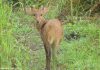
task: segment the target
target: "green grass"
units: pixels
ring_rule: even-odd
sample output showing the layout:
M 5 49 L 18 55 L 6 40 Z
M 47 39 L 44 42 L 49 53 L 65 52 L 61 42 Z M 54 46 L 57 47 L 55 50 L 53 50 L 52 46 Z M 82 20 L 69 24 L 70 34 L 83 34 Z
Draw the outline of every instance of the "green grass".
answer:
M 12 13 L 11 8 L 4 4 L 5 5 L 1 6 L 0 7 L 1 11 L 0 9 L 0 33 L 0 68 L 6 68 L 11 69 L 14 64 L 18 70 L 44 70 L 45 64 L 45 53 L 44 51 L 42 42 L 40 37 L 39 34 L 34 26 L 35 22 L 35 21 L 33 18 L 33 17 L 27 15 L 19 11 L 20 12 L 13 12 Z M 58 55 L 57 58 L 59 62 L 58 65 L 58 70 L 99 70 L 100 68 L 100 31 L 99 26 L 100 28 L 100 20 L 93 21 L 89 21 L 81 20 L 79 21 L 75 21 L 75 24 L 72 25 L 71 23 L 64 25 L 63 24 L 64 32 L 64 37 L 60 45 L 60 47 L 57 54 Z M 70 34 L 73 33 L 73 32 L 78 34 L 78 38 L 76 39 L 71 38 Z M 53 16 L 52 14 L 50 18 L 54 17 L 58 14 L 56 14 Z M 46 15 L 48 18 L 50 13 L 47 15 Z M 0 4 L 1 5 L 1 1 Z M 7 11 L 9 12 L 6 12 Z M 71 39 L 68 39 L 69 38 Z
M 100 36 L 99 32 L 100 32 L 99 28 L 97 28 L 99 24 L 93 23 L 91 21 L 91 25 L 90 23 L 85 21 L 83 22 L 81 22 L 81 21 L 73 25 L 69 25 L 71 24 L 65 26 L 65 35 L 68 35 L 66 34 L 74 31 L 79 32 L 80 36 L 80 38 L 75 40 L 75 38 L 73 41 L 73 39 L 69 41 L 67 40 L 63 41 L 61 45 L 61 49 L 62 51 L 60 55 L 57 57 L 62 57 L 60 58 L 59 59 L 60 63 L 61 63 L 63 69 L 63 65 L 65 68 L 65 70 L 98 70 L 100 69 L 99 64 L 100 66 L 100 58 L 99 53 L 100 49 L 99 38 L 100 40 L 99 36 Z
M 100 69 L 99 65 L 100 63 L 100 51 L 99 53 L 100 49 L 100 31 L 99 26 L 100 24 L 98 20 L 96 21 L 87 21 L 79 20 L 81 21 L 76 21 L 74 25 L 73 25 L 70 23 L 63 26 L 64 30 L 64 37 L 62 42 L 60 46 L 60 49 L 57 51 L 59 52 L 57 57 L 59 62 L 57 68 L 60 70 L 96 70 Z M 39 34 L 35 28 L 34 28 L 33 24 L 35 23 L 33 18 L 28 16 L 29 15 L 24 15 L 20 13 L 15 14 L 15 15 L 19 20 L 15 22 L 14 20 L 14 22 L 15 26 L 17 23 L 17 26 L 13 28 L 15 29 L 14 31 L 14 35 L 17 39 L 19 37 L 18 41 L 25 46 L 30 48 L 31 46 L 31 54 L 33 55 L 31 59 L 31 68 L 29 69 L 38 70 L 44 70 L 45 64 L 45 53 L 43 47 L 43 45 L 41 45 L 41 40 L 39 36 Z M 75 39 L 71 39 L 69 41 L 66 37 L 66 36 L 70 37 L 68 36 L 73 32 L 75 32 L 79 34 L 79 38 Z M 12 19 L 16 20 L 15 18 Z M 24 20 L 26 21 L 21 21 Z M 27 35 L 28 33 L 28 37 Z M 23 17 L 25 18 L 22 18 Z
M 30 49 L 24 47 L 23 44 L 19 43 L 16 39 L 13 34 L 13 32 L 15 28 L 16 27 L 12 24 L 13 23 L 11 18 L 10 20 L 12 14 L 12 10 L 11 7 L 10 7 L 6 4 L 2 4 L 2 1 L 0 1 L 0 70 L 8 69 L 11 70 L 13 68 L 18 68 L 16 69 L 21 70 L 28 69 L 29 67 L 29 63 L 31 58 L 30 55 Z

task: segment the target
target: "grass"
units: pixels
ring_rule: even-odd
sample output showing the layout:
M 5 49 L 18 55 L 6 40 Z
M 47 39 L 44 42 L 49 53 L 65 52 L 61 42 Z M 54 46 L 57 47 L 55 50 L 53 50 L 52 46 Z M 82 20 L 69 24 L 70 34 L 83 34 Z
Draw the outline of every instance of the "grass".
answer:
M 33 17 L 27 15 L 21 12 L 13 12 L 12 14 L 11 8 L 6 5 L 2 5 L 4 6 L 0 6 L 0 13 L 2 13 L 0 16 L 1 21 L 0 22 L 0 32 L 1 30 L 0 37 L 0 67 L 1 69 L 6 68 L 11 69 L 12 67 L 17 68 L 19 69 L 17 70 L 44 70 L 45 64 L 45 53 L 44 51 L 42 42 L 40 38 L 39 34 L 34 26 L 35 22 L 35 21 L 33 18 Z M 100 22 L 99 20 L 93 21 L 83 20 L 79 20 L 81 21 L 75 21 L 75 24 L 72 25 L 71 23 L 64 25 L 63 24 L 64 32 L 64 37 L 61 43 L 60 47 L 58 51 L 57 57 L 59 62 L 58 65 L 58 70 L 99 70 L 100 68 L 100 31 L 99 26 L 100 28 Z M 71 36 L 72 33 L 75 37 Z M 8 11 L 8 13 L 5 12 Z
M 8 69 L 11 70 L 12 68 L 16 68 L 20 70 L 25 69 L 23 68 L 27 69 L 29 68 L 28 63 L 29 65 L 29 60 L 31 59 L 30 54 L 30 50 L 27 48 L 23 47 L 23 44 L 20 44 L 13 35 L 13 31 L 15 27 L 11 22 L 12 22 L 12 19 L 10 23 L 10 19 L 12 14 L 12 10 L 11 7 L 10 7 L 6 4 L 2 4 L 2 1 L 0 1 L 0 70 Z
M 58 56 L 62 58 L 59 58 L 59 61 L 61 61 L 62 66 L 65 66 L 65 70 L 75 70 L 73 69 L 78 70 L 96 70 L 100 69 L 99 64 L 100 64 L 100 60 L 99 57 L 100 59 L 99 53 L 100 49 L 99 38 L 100 40 L 99 35 L 100 37 L 99 32 L 100 31 L 97 27 L 97 24 L 95 23 L 91 23 L 91 24 L 85 21 L 83 22 L 84 21 L 80 22 L 82 21 L 78 22 L 77 24 L 71 25 L 70 24 L 65 27 L 65 30 L 67 30 L 68 34 L 73 31 L 79 32 L 80 38 L 78 39 L 72 39 L 69 41 L 67 40 L 63 41 L 61 47 L 62 45 L 61 50 L 62 48 L 62 54 Z M 62 59 L 63 57 L 63 61 Z M 67 33 L 65 34 L 66 35 Z
M 58 59 L 59 63 L 57 68 L 60 70 L 74 70 L 72 69 L 77 70 L 96 70 L 100 69 L 99 65 L 100 63 L 100 59 L 98 58 L 100 58 L 99 54 L 100 56 L 99 50 L 100 52 L 100 48 L 99 45 L 100 47 L 99 41 L 100 43 L 100 31 L 98 26 L 100 25 L 99 21 L 98 20 L 96 21 L 89 21 L 81 20 L 77 22 L 76 20 L 75 24 L 73 24 L 70 23 L 63 26 L 64 30 L 64 38 L 60 46 L 60 50 L 59 48 L 58 53 L 59 51 L 58 55 Z M 39 34 L 35 28 L 34 28 L 33 24 L 35 23 L 33 18 L 27 15 L 19 15 L 22 13 L 17 13 L 16 15 L 16 12 L 14 16 L 18 17 L 17 18 L 13 18 L 14 20 L 14 24 L 15 24 L 14 27 L 17 23 L 17 26 L 13 28 L 15 29 L 14 31 L 14 35 L 16 38 L 17 39 L 18 37 L 18 42 L 22 44 L 28 48 L 31 48 L 31 56 L 29 57 L 33 57 L 31 59 L 31 69 L 38 70 L 44 70 L 45 64 L 45 54 L 41 40 L 39 36 Z M 74 32 L 75 33 L 76 33 L 77 38 L 71 38 L 70 34 Z M 16 21 L 15 20 L 18 19 L 19 19 L 18 22 Z M 69 37 L 70 39 L 66 38 Z M 23 17 L 25 18 L 20 18 Z

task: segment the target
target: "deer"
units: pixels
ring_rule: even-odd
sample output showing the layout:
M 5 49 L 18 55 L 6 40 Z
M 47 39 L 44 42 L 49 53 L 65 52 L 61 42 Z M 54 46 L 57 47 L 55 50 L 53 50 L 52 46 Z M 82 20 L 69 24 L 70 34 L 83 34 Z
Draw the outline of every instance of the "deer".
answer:
M 53 66 L 53 69 L 52 70 L 56 70 L 57 62 L 57 58 L 56 53 L 57 55 L 57 50 L 59 47 L 61 41 L 63 37 L 63 33 L 62 22 L 58 19 L 52 19 L 48 20 L 43 17 L 43 15 L 47 13 L 48 12 L 48 8 L 44 7 L 37 9 L 33 7 L 31 7 L 31 8 L 26 10 L 26 14 L 27 13 L 34 16 L 37 22 L 36 27 L 39 32 L 44 45 L 45 52 L 46 56 L 46 65 L 45 69 L 47 70 L 51 70 L 51 67 L 51 66 Z M 52 64 L 54 65 L 52 65 L 51 64 L 51 57 L 53 62 Z

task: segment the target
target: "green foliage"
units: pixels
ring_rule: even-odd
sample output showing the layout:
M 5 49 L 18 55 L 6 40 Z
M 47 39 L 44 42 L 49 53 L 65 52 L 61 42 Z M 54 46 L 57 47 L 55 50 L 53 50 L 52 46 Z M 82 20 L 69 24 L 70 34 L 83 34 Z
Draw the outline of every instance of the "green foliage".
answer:
M 60 65 L 63 70 L 74 70 L 72 69 L 80 70 L 78 69 L 83 70 L 85 69 L 90 70 L 96 70 L 100 69 L 99 65 L 98 67 L 100 61 L 99 56 L 100 46 L 99 41 L 100 37 L 99 39 L 100 33 L 99 35 L 100 30 L 96 27 L 99 26 L 95 23 L 88 24 L 90 23 L 85 21 L 81 21 L 73 25 L 69 24 L 63 27 L 65 28 L 64 30 L 66 31 L 64 32 L 66 36 L 67 35 L 74 31 L 77 32 L 79 32 L 80 36 L 80 38 L 79 39 L 69 40 L 71 41 L 67 40 L 63 41 L 61 47 L 62 45 L 61 50 L 62 50 L 60 55 L 57 57 L 61 57 L 62 58 L 58 58 L 60 62 Z
M 20 11 L 18 11 L 12 12 L 12 8 L 10 7 L 6 4 L 2 4 L 2 1 L 0 1 L 0 68 L 6 68 L 10 69 L 13 67 L 14 67 L 19 70 L 44 70 L 45 64 L 45 53 L 44 51 L 42 42 L 40 37 L 39 34 L 34 26 L 35 22 L 36 23 L 33 17 L 29 16 L 24 13 Z M 99 70 L 100 68 L 100 45 L 100 20 L 92 21 L 85 20 L 81 20 L 79 21 L 75 21 L 75 24 L 72 25 L 71 23 L 67 24 L 63 26 L 64 30 L 64 38 L 60 46 L 61 46 L 58 51 L 57 58 L 59 62 L 58 65 L 57 69 L 60 70 Z M 61 15 L 60 17 L 65 17 L 67 12 L 69 16 L 70 15 L 75 16 L 87 14 L 88 16 L 88 12 L 85 11 L 89 10 L 89 8 L 95 4 L 95 1 L 98 2 L 98 0 L 77 0 L 73 0 L 74 2 L 71 3 L 72 0 L 38 0 L 19 0 L 23 5 L 28 6 L 34 6 L 34 5 L 38 8 L 41 6 L 46 6 L 49 8 L 49 12 L 44 16 L 48 19 L 55 18 L 59 16 L 62 12 L 64 14 L 63 16 Z M 73 33 L 73 32 L 78 34 L 78 38 L 74 39 L 73 38 L 69 40 L 65 37 L 70 37 L 71 33 Z M 63 12 L 64 10 L 65 12 L 65 13 Z
M 52 1 L 48 1 L 53 3 L 48 3 L 49 7 L 49 12 L 47 14 L 46 18 L 50 19 L 58 17 L 61 12 L 63 7 L 66 3 L 64 0 L 58 0 L 56 1 L 54 0 L 54 2 Z
M 90 16 L 92 14 L 99 13 L 97 12 L 91 13 L 90 9 L 91 11 L 91 8 L 95 7 L 93 6 L 97 4 L 100 2 L 99 0 L 47 0 L 49 1 L 45 0 L 11 0 L 13 1 L 9 0 L 8 2 L 12 4 L 12 2 L 15 7 L 13 8 L 19 7 L 34 6 L 38 8 L 42 6 L 50 7 L 49 11 L 50 9 L 50 13 L 48 15 L 49 17 L 47 18 L 53 18 L 59 16 L 61 14 L 65 14 L 65 16 L 69 15 L 74 16 L 81 16 L 85 15 L 86 16 Z M 97 8 L 100 6 L 98 6 L 93 9 L 93 10 L 99 9 Z
M 73 32 L 77 32 L 79 33 L 79 37 L 78 39 L 66 40 L 64 36 L 64 38 L 60 46 L 60 50 L 58 50 L 59 54 L 57 54 L 58 56 L 57 55 L 58 62 L 59 60 L 58 66 L 57 68 L 61 70 L 71 70 L 75 69 L 78 70 L 78 69 L 82 70 L 86 69 L 91 70 L 96 70 L 100 69 L 98 65 L 99 65 L 100 59 L 99 59 L 100 43 L 99 45 L 100 39 L 99 41 L 100 37 L 99 20 L 93 21 L 79 20 L 81 21 L 75 21 L 75 25 L 74 23 L 73 25 L 70 23 L 63 26 L 64 30 L 64 35 L 67 36 L 71 34 Z M 25 46 L 30 47 L 32 43 L 33 44 L 36 46 L 31 46 L 34 48 L 30 48 L 33 50 L 31 54 L 33 53 L 34 57 L 31 56 L 31 69 L 36 70 L 44 70 L 45 64 L 45 53 L 43 48 L 40 48 L 44 46 L 40 46 L 41 41 L 39 37 L 36 37 L 39 35 L 35 29 L 35 28 L 31 25 L 35 23 L 34 19 L 33 18 L 19 12 L 19 13 L 14 14 L 11 16 L 14 16 L 12 20 L 13 20 L 15 28 L 14 26 L 14 35 L 17 39 L 19 36 L 18 42 L 24 45 Z
M 13 34 L 13 30 L 14 26 L 13 25 L 10 21 L 11 20 L 10 18 L 12 11 L 11 7 L 10 7 L 6 4 L 2 4 L 1 0 L 0 2 L 0 69 L 10 69 L 15 68 L 21 70 L 25 68 L 26 69 L 28 69 L 29 65 L 28 65 L 31 58 L 30 57 L 29 49 L 24 47 L 23 46 L 23 45 L 18 42 L 17 41 L 14 37 Z
M 19 12 L 15 12 L 17 13 L 13 13 L 11 19 L 13 23 L 14 27 L 13 31 L 14 33 L 14 35 L 16 38 L 20 43 L 24 44 L 24 46 L 29 46 L 33 45 L 31 46 L 35 45 L 34 46 L 38 44 L 41 40 L 39 35 L 36 34 L 39 34 L 34 26 L 35 26 L 35 22 L 36 23 L 34 19 L 33 18 L 33 17 L 23 14 L 25 13 Z M 34 40 L 34 44 L 33 42 Z
M 99 34 L 99 29 L 97 29 L 97 25 L 99 24 L 93 23 L 94 22 L 83 20 L 85 21 L 79 21 L 74 23 L 76 24 L 72 25 L 70 22 L 67 26 L 66 24 L 67 27 L 64 27 L 66 31 L 63 33 L 68 34 L 69 34 L 73 32 L 76 32 L 80 34 L 80 36 L 83 36 L 88 37 L 89 36 L 90 37 L 99 35 L 98 32 Z
M 0 21 L 0 51 L 1 53 L 0 54 L 3 57 L 0 57 L 2 59 L 0 60 L 1 64 L 3 64 L 3 67 L 5 67 L 7 65 L 8 68 L 11 65 L 11 62 L 8 63 L 8 62 L 10 59 L 9 59 L 10 55 L 12 52 L 11 51 L 12 49 L 11 46 L 13 45 L 11 43 L 13 42 L 11 40 L 13 40 L 13 37 L 11 35 L 12 34 L 11 24 L 8 22 L 8 19 L 10 16 L 11 15 L 11 9 L 7 5 L 3 5 L 2 2 L 0 1 L 0 8 L 1 10 L 0 10 L 0 13 L 1 15 L 0 15 L 0 19 L 1 21 Z M 2 65 L 1 66 L 2 66 Z

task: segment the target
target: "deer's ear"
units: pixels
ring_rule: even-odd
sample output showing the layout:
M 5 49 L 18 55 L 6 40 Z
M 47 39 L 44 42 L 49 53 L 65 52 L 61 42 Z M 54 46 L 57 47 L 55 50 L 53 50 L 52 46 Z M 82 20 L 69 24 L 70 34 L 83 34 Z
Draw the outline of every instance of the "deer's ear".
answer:
M 39 11 L 35 8 L 31 7 L 26 7 L 25 10 L 26 14 L 31 15 L 36 14 L 37 11 Z
M 40 10 L 41 14 L 44 14 L 48 12 L 48 8 L 44 7 L 41 7 Z
M 26 7 L 25 10 L 26 14 L 30 15 L 34 14 L 33 13 L 31 9 L 31 7 Z

